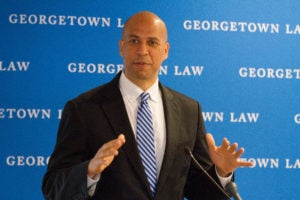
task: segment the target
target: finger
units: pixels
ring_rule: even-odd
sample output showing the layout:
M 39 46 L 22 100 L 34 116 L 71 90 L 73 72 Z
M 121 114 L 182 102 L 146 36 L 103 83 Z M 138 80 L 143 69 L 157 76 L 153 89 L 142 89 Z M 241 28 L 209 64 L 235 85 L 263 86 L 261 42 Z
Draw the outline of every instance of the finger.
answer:
M 227 138 L 223 138 L 222 143 L 220 148 L 227 150 L 229 148 L 230 144 L 229 140 Z
M 240 148 L 235 154 L 235 158 L 237 158 L 241 157 L 245 150 L 243 149 L 245 148 Z
M 244 161 L 239 161 L 238 164 L 239 167 L 252 167 L 254 164 L 255 163 Z
M 104 148 L 110 148 L 119 149 L 125 142 L 125 136 L 123 134 L 119 134 L 117 138 L 108 142 L 103 145 Z
M 238 147 L 238 145 L 239 144 L 235 143 L 233 144 L 229 147 L 228 151 L 231 153 L 235 152 Z
M 105 160 L 107 159 L 111 159 L 112 156 L 117 156 L 119 154 L 118 150 L 114 149 L 104 149 L 106 150 L 102 150 L 98 153 L 100 154 L 96 157 L 99 159 Z
M 120 134 L 117 139 L 112 140 L 106 143 L 100 148 L 99 149 L 96 156 L 99 157 L 107 156 L 118 155 L 118 150 L 125 142 L 125 136 L 122 134 Z
M 117 139 L 120 141 L 121 145 L 121 146 L 126 142 L 124 134 L 119 134 Z
M 116 144 L 116 141 L 111 141 L 107 143 L 106 143 L 100 148 L 98 150 L 95 156 L 95 157 L 100 158 L 102 158 L 106 156 L 113 156 L 118 154 L 118 144 Z
M 93 159 L 89 162 L 88 169 L 88 173 L 89 177 L 92 177 L 102 172 L 113 160 L 116 155 L 118 155 L 118 150 L 125 142 L 125 136 L 122 134 L 120 134 L 117 139 L 112 140 L 106 143 L 100 148 L 99 149 Z
M 210 150 L 214 150 L 215 148 L 215 141 L 212 135 L 213 134 L 207 133 L 206 135 L 206 139 L 208 146 Z

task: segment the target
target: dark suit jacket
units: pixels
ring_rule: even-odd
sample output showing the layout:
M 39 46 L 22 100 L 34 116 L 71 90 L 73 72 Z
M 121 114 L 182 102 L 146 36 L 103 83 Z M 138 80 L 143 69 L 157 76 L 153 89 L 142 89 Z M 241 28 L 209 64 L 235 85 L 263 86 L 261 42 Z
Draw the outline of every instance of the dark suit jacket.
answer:
M 205 139 L 205 130 L 200 107 L 197 102 L 160 84 L 162 95 L 165 115 L 167 140 L 164 158 L 158 182 L 156 197 L 152 197 L 145 173 L 139 155 L 136 142 L 119 88 L 119 73 L 111 82 L 87 92 L 67 103 L 64 109 L 58 132 L 57 143 L 48 165 L 48 169 L 43 181 L 43 193 L 46 199 L 68 200 L 77 199 L 90 199 L 87 192 L 87 166 L 89 161 L 103 144 L 115 138 L 121 133 L 125 134 L 126 142 L 123 147 L 119 150 L 119 154 L 108 168 L 101 174 L 101 178 L 96 187 L 95 195 L 91 199 L 120 200 L 182 200 L 185 196 L 189 199 L 211 200 L 216 199 L 226 199 L 217 189 L 191 161 L 190 157 L 185 150 L 186 146 L 191 148 L 198 159 L 215 178 L 216 176 L 214 168 L 209 168 L 212 164 L 208 155 L 207 145 Z

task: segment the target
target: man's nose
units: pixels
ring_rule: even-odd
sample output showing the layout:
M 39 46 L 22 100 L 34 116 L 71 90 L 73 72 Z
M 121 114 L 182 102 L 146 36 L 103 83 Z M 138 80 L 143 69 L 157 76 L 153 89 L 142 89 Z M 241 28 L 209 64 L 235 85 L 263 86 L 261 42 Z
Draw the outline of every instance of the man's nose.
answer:
M 137 50 L 137 54 L 142 56 L 147 55 L 148 55 L 148 47 L 147 43 L 143 42 L 141 42 L 138 46 Z

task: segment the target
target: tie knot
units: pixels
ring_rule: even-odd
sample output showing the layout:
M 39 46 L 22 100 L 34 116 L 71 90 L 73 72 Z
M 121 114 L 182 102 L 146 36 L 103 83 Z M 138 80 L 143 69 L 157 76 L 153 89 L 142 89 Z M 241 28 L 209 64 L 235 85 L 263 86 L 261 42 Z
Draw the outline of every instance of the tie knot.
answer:
M 141 102 L 147 102 L 148 98 L 149 100 L 150 94 L 146 92 L 142 92 L 144 93 L 141 93 L 140 98 L 141 96 Z

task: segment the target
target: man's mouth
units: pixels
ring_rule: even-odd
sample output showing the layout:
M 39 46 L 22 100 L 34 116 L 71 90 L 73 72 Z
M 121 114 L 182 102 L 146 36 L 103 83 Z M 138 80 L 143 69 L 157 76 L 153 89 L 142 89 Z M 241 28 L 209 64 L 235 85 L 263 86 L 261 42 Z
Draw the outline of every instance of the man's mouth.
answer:
M 150 63 L 146 62 L 142 62 L 144 61 L 140 62 L 134 62 L 135 65 L 146 66 L 146 65 L 150 65 Z

